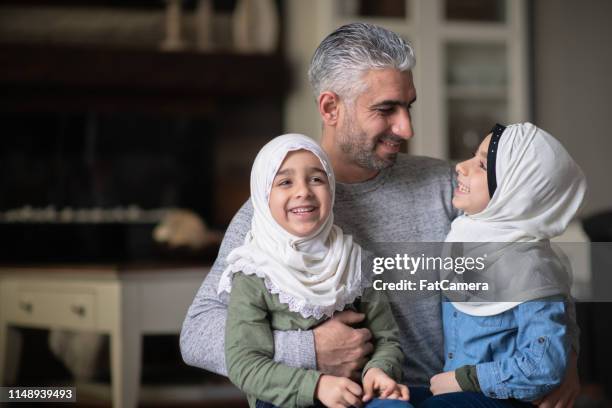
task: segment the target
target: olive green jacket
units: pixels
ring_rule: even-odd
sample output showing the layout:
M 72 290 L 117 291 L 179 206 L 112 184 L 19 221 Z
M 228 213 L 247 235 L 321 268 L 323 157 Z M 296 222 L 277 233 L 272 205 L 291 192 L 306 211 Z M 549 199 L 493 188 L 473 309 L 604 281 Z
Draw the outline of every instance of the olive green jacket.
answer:
M 238 273 L 234 275 L 226 324 L 225 343 L 226 363 L 230 380 L 248 395 L 250 407 L 255 407 L 256 400 L 266 401 L 280 407 L 306 407 L 314 405 L 315 399 L 314 393 L 321 372 L 314 370 L 290 367 L 274 361 L 274 342 L 273 331 L 309 330 L 323 322 L 327 318 L 316 319 L 312 318 L 306 319 L 297 313 L 289 311 L 288 306 L 279 302 L 278 296 L 267 292 L 263 279 Z M 369 289 L 362 299 L 357 300 L 351 308 L 366 315 L 363 325 L 371 331 L 375 349 L 369 361 L 363 369 L 364 374 L 369 368 L 378 367 L 396 381 L 401 381 L 401 368 L 404 356 L 400 347 L 398 329 L 384 293 Z

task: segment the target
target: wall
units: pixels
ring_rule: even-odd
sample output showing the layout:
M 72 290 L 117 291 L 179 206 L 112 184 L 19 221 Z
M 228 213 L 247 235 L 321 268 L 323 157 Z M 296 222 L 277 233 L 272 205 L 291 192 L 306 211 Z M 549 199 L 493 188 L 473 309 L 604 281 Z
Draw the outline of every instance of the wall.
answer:
M 589 190 L 582 214 L 587 215 L 607 209 L 612 211 L 612 134 L 610 130 L 612 82 L 612 25 L 609 20 L 612 15 L 612 3 L 608 0 L 534 0 L 533 15 L 534 77 L 535 119 L 536 123 L 560 139 L 584 170 L 589 183 Z

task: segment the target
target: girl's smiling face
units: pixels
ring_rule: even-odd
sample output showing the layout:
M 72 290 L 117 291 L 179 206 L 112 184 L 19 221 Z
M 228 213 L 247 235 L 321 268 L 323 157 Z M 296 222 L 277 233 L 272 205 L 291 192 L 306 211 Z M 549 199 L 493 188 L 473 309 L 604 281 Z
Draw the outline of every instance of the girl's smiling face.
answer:
M 485 209 L 490 200 L 488 187 L 487 168 L 487 154 L 489 145 L 491 138 L 491 133 L 481 143 L 473 158 L 459 163 L 456 166 L 458 185 L 454 192 L 452 202 L 453 206 L 464 211 L 466 214 L 470 215 L 478 213 Z
M 269 198 L 269 206 L 273 217 L 278 224 L 288 232 L 299 237 L 305 237 L 316 231 L 327 219 L 331 210 L 331 192 L 327 175 L 320 161 L 312 152 L 305 150 L 296 150 L 288 153 L 284 160 L 273 181 Z

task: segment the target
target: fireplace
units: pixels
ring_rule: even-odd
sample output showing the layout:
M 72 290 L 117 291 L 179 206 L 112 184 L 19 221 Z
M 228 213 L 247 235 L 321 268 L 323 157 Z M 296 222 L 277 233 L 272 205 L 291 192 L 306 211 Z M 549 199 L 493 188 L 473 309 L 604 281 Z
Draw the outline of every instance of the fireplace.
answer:
M 248 197 L 250 165 L 259 148 L 268 140 L 282 132 L 282 105 L 289 86 L 286 64 L 280 55 L 244 55 L 98 49 L 0 44 L 0 128 L 3 136 L 0 151 L 0 244 L 0 262 L 116 262 L 151 261 L 168 258 L 168 253 L 152 241 L 152 230 L 167 208 L 186 208 L 196 213 L 212 228 L 223 229 L 240 206 Z

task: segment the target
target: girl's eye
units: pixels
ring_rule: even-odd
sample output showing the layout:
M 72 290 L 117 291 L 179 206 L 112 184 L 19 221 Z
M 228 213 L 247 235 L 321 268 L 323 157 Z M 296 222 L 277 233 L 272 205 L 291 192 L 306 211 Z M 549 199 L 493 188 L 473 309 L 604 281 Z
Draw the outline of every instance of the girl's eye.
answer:
M 277 186 L 287 186 L 291 184 L 291 180 L 285 179 L 281 180 L 277 183 Z
M 311 181 L 315 183 L 323 183 L 326 181 L 321 177 L 316 176 L 311 178 Z

